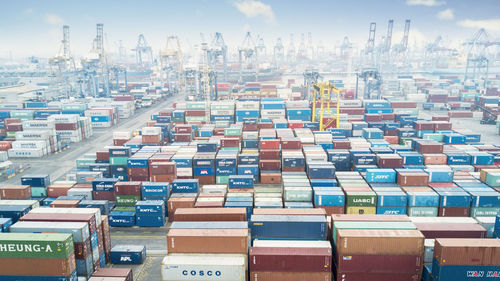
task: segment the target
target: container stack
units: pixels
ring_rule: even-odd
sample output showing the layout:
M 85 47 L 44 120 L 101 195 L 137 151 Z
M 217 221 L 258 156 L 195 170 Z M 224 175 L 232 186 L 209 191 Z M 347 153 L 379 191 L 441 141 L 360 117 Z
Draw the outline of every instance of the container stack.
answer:
M 24 185 L 29 185 L 31 189 L 31 196 L 34 197 L 40 198 L 41 197 L 46 197 L 47 195 L 47 188 L 50 184 L 50 176 L 48 175 L 37 175 L 30 174 L 22 176 L 21 180 L 21 184 Z
M 116 124 L 116 120 L 115 116 L 117 115 L 116 110 L 116 108 L 108 108 L 105 107 L 101 108 L 92 108 L 85 111 L 85 116 L 92 118 L 91 119 L 93 129 L 94 128 L 106 128 L 110 127 L 115 124 Z
M 0 258 L 2 266 L 0 268 L 0 279 L 5 280 L 42 280 L 46 278 L 67 278 L 66 280 L 76 280 L 76 268 L 73 239 L 71 234 L 58 234 L 52 233 L 48 234 L 32 233 L 0 233 Z
M 185 272 L 189 270 L 189 279 L 194 278 L 202 280 L 214 276 L 220 280 L 246 280 L 248 268 L 248 226 L 246 222 L 246 210 L 242 208 L 230 208 L 235 212 L 221 212 L 226 208 L 210 208 L 206 209 L 193 208 L 179 209 L 175 212 L 176 220 L 172 225 L 167 235 L 167 241 L 168 255 L 162 260 L 162 281 L 187 280 Z M 205 222 L 206 218 L 211 219 L 210 223 Z M 207 215 L 208 210 L 213 210 Z
M 432 280 L 442 281 L 455 280 L 465 280 L 465 276 L 469 279 L 482 279 L 486 280 L 492 278 L 494 279 L 499 277 L 498 268 L 500 261 L 498 255 L 485 253 L 497 253 L 500 248 L 500 240 L 496 239 L 436 239 L 435 243 L 434 256 L 432 266 L 432 270 L 430 274 Z
M 135 204 L 136 221 L 136 225 L 144 227 L 160 227 L 164 225 L 166 217 L 165 201 L 140 201 Z

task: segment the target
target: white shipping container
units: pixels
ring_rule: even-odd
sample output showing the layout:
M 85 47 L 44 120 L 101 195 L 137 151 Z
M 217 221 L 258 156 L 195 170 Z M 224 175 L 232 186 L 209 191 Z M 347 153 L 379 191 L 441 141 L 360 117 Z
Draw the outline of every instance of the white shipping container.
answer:
M 93 128 L 108 128 L 112 126 L 114 124 L 110 121 L 106 122 L 93 122 L 92 125 Z
M 28 158 L 36 158 L 41 157 L 45 154 L 42 153 L 44 153 L 42 149 L 19 149 L 13 148 L 8 150 L 8 154 L 9 158 L 25 157 Z
M 248 101 L 242 102 L 238 101 L 236 104 L 236 109 L 256 110 L 260 109 L 259 102 L 253 101 Z
M 177 168 L 177 176 L 180 177 L 191 177 L 193 176 L 193 172 L 192 168 L 187 167 L 183 167 L 181 168 Z M 172 162 L 176 162 L 174 161 L 172 160 Z
M 26 120 L 22 122 L 23 130 L 36 129 L 55 129 L 55 122 L 52 120 Z
M 49 115 L 47 119 L 47 120 L 52 121 L 53 121 L 57 124 L 66 123 L 75 123 L 79 121 L 80 115 L 72 114 L 57 114 L 53 115 Z
M 132 137 L 132 133 L 129 131 L 114 131 L 113 134 L 113 139 L 131 139 Z
M 28 140 L 24 141 L 16 141 L 12 142 L 12 148 L 19 149 L 42 149 L 47 147 L 47 143 L 44 141 L 39 141 Z
M 15 133 L 15 136 L 16 140 L 44 140 L 48 139 L 51 135 L 49 131 L 41 131 L 38 130 L 34 131 L 19 131 Z
M 213 115 L 234 115 L 235 111 L 233 110 L 211 110 L 210 114 Z
M 409 217 L 409 218 L 413 223 L 420 224 L 420 223 L 431 224 L 435 223 L 436 224 L 445 224 L 449 223 L 456 224 L 476 224 L 478 223 L 474 218 L 470 217 Z
M 360 100 L 340 100 L 339 105 L 340 107 L 351 108 L 358 108 L 362 107 L 362 101 Z
M 141 130 L 141 135 L 147 136 L 151 136 L 160 135 L 161 133 L 161 128 L 159 127 L 143 127 Z
M 96 220 L 96 225 L 98 226 L 100 225 L 102 221 L 101 212 L 99 208 L 37 208 L 32 210 L 29 212 L 48 214 L 46 213 L 53 214 L 61 213 L 80 214 L 95 214 Z
M 247 266 L 247 255 L 227 254 L 169 254 L 163 259 L 161 267 L 162 279 L 164 281 L 202 280 L 217 280 L 226 281 L 247 280 L 246 276 Z
M 242 134 L 242 138 L 246 140 L 251 139 L 249 140 L 254 139 L 254 140 L 258 139 L 258 136 L 259 132 L 255 131 L 243 131 Z

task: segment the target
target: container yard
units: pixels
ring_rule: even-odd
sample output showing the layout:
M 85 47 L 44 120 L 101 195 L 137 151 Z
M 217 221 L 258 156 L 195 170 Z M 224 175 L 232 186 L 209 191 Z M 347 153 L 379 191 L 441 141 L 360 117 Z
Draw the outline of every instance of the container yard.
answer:
M 181 281 L 185 280 L 254 281 L 460 281 L 500 279 L 500 38 L 496 3 L 485 1 L 470 3 L 428 0 L 346 2 L 317 0 L 305 2 L 245 0 L 223 1 L 156 1 L 112 3 L 70 1 L 70 6 L 24 0 L 7 4 L 0 25 L 4 38 L 0 47 L 0 281 Z

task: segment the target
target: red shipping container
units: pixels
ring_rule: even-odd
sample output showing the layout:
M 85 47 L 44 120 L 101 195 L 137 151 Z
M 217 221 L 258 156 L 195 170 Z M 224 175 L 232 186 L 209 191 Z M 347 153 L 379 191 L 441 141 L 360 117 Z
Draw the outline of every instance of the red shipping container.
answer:
M 391 102 L 391 107 L 394 108 L 415 108 L 417 107 L 417 103 L 416 102 L 406 101 L 393 101 L 395 102 Z
M 327 218 L 329 222 L 330 220 L 331 215 L 338 214 L 343 214 L 345 213 L 344 206 L 315 206 L 315 208 L 322 209 L 326 212 Z M 331 235 L 331 232 L 330 233 Z
M 343 272 L 373 272 L 371 271 L 380 272 L 403 273 L 421 274 L 423 261 L 422 257 L 419 255 L 390 255 L 368 254 L 366 255 L 343 255 L 337 258 L 336 263 L 338 271 Z
M 50 203 L 50 207 L 55 208 L 77 208 L 79 204 L 79 201 L 77 200 L 55 200 Z
M 273 127 L 273 123 L 258 123 L 258 126 L 259 130 L 262 129 L 272 129 Z
M 130 181 L 128 182 L 117 182 L 115 185 L 115 194 L 118 195 L 140 195 L 141 191 L 142 183 L 138 181 Z
M 160 144 L 162 140 L 162 139 L 161 135 L 149 136 L 142 135 L 142 143 L 145 144 Z M 174 136 L 177 137 L 177 135 Z
M 389 135 L 385 134 L 387 135 L 382 138 L 390 144 L 399 144 L 399 137 L 396 135 Z M 395 131 L 396 133 L 397 135 L 397 131 Z
M 179 133 L 190 133 L 188 134 L 192 133 L 192 127 L 187 125 L 175 125 L 175 126 L 174 130 L 176 134 Z
M 457 223 L 456 224 L 450 223 L 431 224 L 415 223 L 417 229 L 424 235 L 426 239 L 445 238 L 485 238 L 486 236 L 487 230 L 479 224 Z
M 185 112 L 185 116 L 204 116 L 206 115 L 206 111 L 204 110 L 186 110 Z
M 300 122 L 289 122 L 288 124 L 288 128 L 294 129 L 297 128 L 302 128 L 304 127 L 304 123 Z
M 215 184 L 216 182 L 216 177 L 214 176 L 194 176 L 195 179 L 199 179 L 199 184 L 202 185 L 208 185 Z
M 94 214 L 87 213 L 83 214 L 65 213 L 35 213 L 31 212 L 20 218 L 20 221 L 37 221 L 60 222 L 84 222 L 88 223 L 91 235 L 97 231 L 96 218 Z
M 279 271 L 320 272 L 331 272 L 332 268 L 331 269 L 332 252 L 331 248 L 281 247 L 251 247 L 249 254 L 249 271 Z
M 90 238 L 87 239 L 87 240 L 82 243 L 79 243 L 75 242 L 74 244 L 75 254 L 75 258 L 78 259 L 86 259 L 92 252 L 91 244 L 90 242 Z
M 12 148 L 11 143 L 12 142 L 6 141 L 0 141 L 0 151 L 7 151 Z
M 20 131 L 24 130 L 22 128 L 22 124 L 20 123 L 13 123 L 11 124 L 6 124 L 5 127 L 7 131 Z
M 254 271 L 250 273 L 250 277 L 249 281 L 332 281 L 332 272 L 299 272 L 293 271 L 295 272 L 277 271 Z
M 267 139 L 265 140 L 261 140 L 260 143 L 260 149 L 280 149 L 280 140 L 276 139 Z
M 4 123 L 5 125 L 16 124 L 21 124 L 21 119 L 15 118 L 6 118 L 5 120 L 4 118 Z
M 334 149 L 350 149 L 350 141 L 348 140 L 344 140 L 334 139 L 333 141 L 332 139 Z
M 221 139 L 221 147 L 240 147 L 240 142 L 241 142 L 240 138 L 236 138 L 232 137 L 231 138 L 227 137 Z
M 147 168 L 128 168 L 128 175 L 131 176 L 149 176 L 149 169 Z
M 397 178 L 397 183 L 401 186 L 427 186 L 429 182 L 429 176 L 427 173 L 423 172 L 406 172 L 402 173 L 398 173 Z
M 92 191 L 92 195 L 94 200 L 102 200 L 115 201 L 115 196 L 113 191 Z
M 176 174 L 176 164 L 172 162 L 156 162 L 151 165 L 150 164 L 149 172 L 150 170 L 150 175 L 161 175 Z
M 78 128 L 78 123 L 58 123 L 60 124 L 55 124 L 56 131 L 57 130 L 77 130 Z
M 280 159 L 280 151 L 282 150 L 276 149 L 261 149 L 259 155 L 260 159 L 264 160 L 273 159 Z
M 256 124 L 244 124 L 243 127 L 243 131 L 257 131 L 258 129 L 258 125 Z
M 170 197 L 167 202 L 167 207 L 169 216 L 168 217 L 168 218 L 170 222 L 174 220 L 174 214 L 177 208 L 194 208 L 196 197 L 192 196 L 194 197 Z
M 425 121 L 415 121 L 414 124 L 415 122 L 414 128 L 417 130 L 429 130 L 433 131 L 434 129 L 434 124 L 433 122 Z
M 438 216 L 445 217 L 468 217 L 470 212 L 470 208 L 468 207 L 439 207 L 438 214 Z
M 262 170 L 271 170 L 276 171 L 281 170 L 281 161 L 279 160 L 260 160 L 259 163 L 259 168 Z
M 447 161 L 447 155 L 443 154 L 423 154 L 424 160 L 424 164 L 427 165 L 446 165 Z
M 50 197 L 56 197 L 56 198 L 60 196 L 67 196 L 67 194 L 68 190 L 74 187 L 73 185 L 50 185 L 47 189 L 47 196 Z
M 442 153 L 443 151 L 443 145 L 439 143 L 420 143 L 418 147 L 418 151 L 423 154 L 433 154 Z
M 449 117 L 452 118 L 472 118 L 473 116 L 473 112 L 469 111 L 449 111 L 448 114 Z
M 97 151 L 96 154 L 96 159 L 100 161 L 109 161 L 109 151 Z
M 132 269 L 130 268 L 98 268 L 92 275 L 92 277 L 110 277 L 121 278 L 125 278 L 125 281 L 133 281 L 133 276 Z
M 281 184 L 282 180 L 281 173 L 261 173 L 260 176 L 260 183 L 263 184 Z
M 432 116 L 432 121 L 444 121 L 449 122 L 450 118 L 449 116 Z
M 404 273 L 382 272 L 337 272 L 336 280 L 347 281 L 376 281 L 374 280 L 381 281 L 420 281 L 420 274 Z
M 445 121 L 434 121 L 435 131 L 446 130 L 452 130 L 452 123 Z
M 394 121 L 395 119 L 395 114 L 391 113 L 383 113 L 385 114 L 381 114 L 383 122 L 384 121 Z
M 300 139 L 298 138 L 292 137 L 294 138 L 289 137 L 285 137 L 287 138 L 281 138 L 281 149 L 301 149 L 302 147 L 302 145 Z
M 154 164 L 157 163 L 161 163 L 170 162 L 170 160 L 173 155 L 171 154 L 158 154 L 158 153 L 149 158 L 148 163 L 150 167 Z
M 365 114 L 365 121 L 368 122 L 380 122 L 384 119 L 382 119 L 382 115 L 380 114 Z
M 31 196 L 31 189 L 29 185 L 6 185 L 1 187 L 0 188 L 0 199 L 29 199 Z
M 171 174 L 169 175 L 151 175 L 150 177 L 150 181 L 155 182 L 170 182 L 170 183 L 177 178 L 175 174 Z M 189 176 L 188 178 L 190 178 Z
M 378 165 L 379 167 L 388 168 L 396 168 L 403 167 L 403 161 L 402 157 L 396 154 L 379 154 L 377 155 L 378 161 Z

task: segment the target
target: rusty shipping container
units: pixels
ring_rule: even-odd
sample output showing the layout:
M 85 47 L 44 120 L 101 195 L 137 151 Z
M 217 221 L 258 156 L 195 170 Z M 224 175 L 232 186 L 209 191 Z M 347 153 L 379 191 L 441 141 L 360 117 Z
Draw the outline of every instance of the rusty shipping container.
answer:
M 235 253 L 248 254 L 248 229 L 171 229 L 167 235 L 167 245 L 169 253 Z

